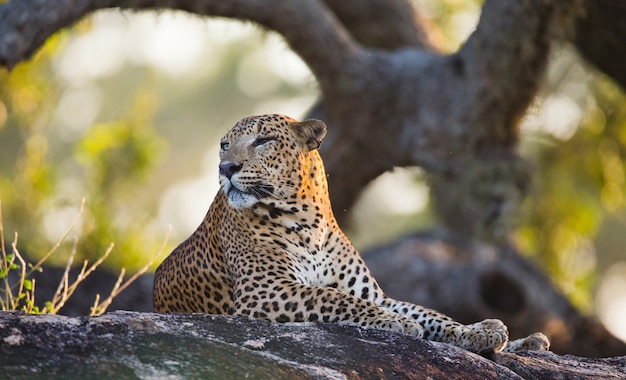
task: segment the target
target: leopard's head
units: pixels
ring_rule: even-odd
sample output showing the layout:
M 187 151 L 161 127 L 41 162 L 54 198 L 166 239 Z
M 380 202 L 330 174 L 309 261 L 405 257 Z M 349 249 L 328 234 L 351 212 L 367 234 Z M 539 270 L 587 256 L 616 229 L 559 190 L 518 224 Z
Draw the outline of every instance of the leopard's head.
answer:
M 320 161 L 318 171 L 323 171 L 322 163 L 317 151 L 326 132 L 326 125 L 320 120 L 307 120 L 299 122 L 287 116 L 274 114 L 248 117 L 236 123 L 228 133 L 221 139 L 219 172 L 221 189 L 227 197 L 228 202 L 234 209 L 250 208 L 259 203 L 269 205 L 296 198 L 310 175 L 312 162 Z

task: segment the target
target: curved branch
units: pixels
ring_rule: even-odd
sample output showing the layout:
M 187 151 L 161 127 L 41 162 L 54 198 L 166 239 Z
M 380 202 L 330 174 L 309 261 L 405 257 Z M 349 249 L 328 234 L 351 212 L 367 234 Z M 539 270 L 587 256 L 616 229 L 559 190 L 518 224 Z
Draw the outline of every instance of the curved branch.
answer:
M 392 50 L 407 47 L 432 49 L 434 44 L 430 39 L 427 28 L 412 4 L 405 0 L 323 0 L 354 37 L 358 41 L 364 46 L 386 50 Z
M 549 58 L 550 49 L 557 38 L 565 36 L 569 32 L 581 10 L 579 0 L 563 1 L 512 1 L 492 0 L 485 3 L 478 27 L 460 51 L 449 58 L 449 65 L 457 70 L 458 85 L 450 84 L 456 93 L 449 99 L 456 102 L 453 109 L 442 110 L 438 112 L 456 114 L 447 125 L 456 125 L 447 133 L 452 142 L 451 151 L 458 152 L 448 158 L 449 166 L 445 172 L 432 175 L 432 186 L 437 212 L 447 226 L 465 235 L 499 240 L 506 237 L 528 189 L 529 177 L 528 168 L 517 155 L 517 144 L 519 137 L 518 123 L 538 90 Z M 466 162 L 475 162 L 472 167 L 467 167 Z
M 463 67 L 466 76 L 472 78 L 473 86 L 467 87 L 466 98 L 480 97 L 482 108 L 472 114 L 484 123 L 479 124 L 469 120 L 469 125 L 484 126 L 491 142 L 496 139 L 504 145 L 511 145 L 517 142 L 518 135 L 517 122 L 528 106 L 543 79 L 543 73 L 548 61 L 550 47 L 556 36 L 565 34 L 568 28 L 573 25 L 577 15 L 581 10 L 578 0 L 562 1 L 511 1 L 491 0 L 485 2 L 478 27 L 455 57 Z M 501 118 L 491 123 L 484 124 L 485 118 Z
M 47 0 L 12 0 L 0 6 L 0 64 L 10 69 L 21 61 L 30 57 L 53 33 L 72 24 L 92 11 L 105 8 L 117 8 L 137 10 L 152 9 L 176 9 L 209 16 L 220 16 L 253 21 L 281 33 L 294 51 L 301 56 L 317 77 L 322 87 L 341 80 L 345 68 L 359 51 L 359 47 L 333 15 L 318 1 L 283 0 L 279 1 L 245 0 Z
M 93 6 L 92 1 L 78 0 L 31 0 L 17 1 L 13 0 L 0 5 L 0 65 L 11 69 L 18 63 L 31 57 L 53 33 L 72 24 L 90 12 Z
M 331 130 L 323 148 L 334 204 L 337 210 L 349 209 L 366 183 L 394 166 L 421 165 L 432 175 L 437 204 L 446 206 L 439 210 L 444 221 L 451 227 L 470 228 L 465 234 L 476 236 L 476 229 L 497 230 L 501 226 L 492 220 L 507 219 L 503 210 L 513 210 L 522 197 L 527 173 L 514 152 L 518 137 L 517 120 L 527 107 L 539 84 L 555 34 L 573 24 L 580 0 L 487 0 L 476 31 L 457 54 L 444 57 L 418 48 L 419 38 L 409 36 L 419 28 L 408 20 L 414 16 L 397 15 L 409 5 L 403 0 L 391 0 L 386 7 L 378 0 L 361 0 L 369 11 L 386 8 L 400 19 L 397 28 L 390 28 L 396 42 L 380 42 L 383 30 L 375 27 L 371 33 L 362 31 L 365 24 L 390 25 L 388 18 L 354 9 L 360 20 L 348 22 L 346 5 L 339 0 L 328 0 L 328 4 L 349 27 L 358 39 L 387 46 L 405 46 L 397 50 L 367 50 L 356 43 L 330 10 L 318 0 L 14 0 L 0 6 L 0 61 L 10 67 L 30 54 L 50 34 L 95 9 L 114 7 L 129 9 L 180 9 L 203 15 L 222 16 L 255 21 L 282 34 L 296 53 L 300 55 L 316 75 L 325 100 L 319 109 Z
M 350 209 L 363 186 L 393 166 L 414 165 L 425 167 L 434 181 L 437 204 L 450 206 L 439 210 L 445 224 L 469 236 L 475 236 L 480 231 L 498 231 L 497 236 L 505 235 L 508 227 L 507 221 L 524 195 L 528 172 L 517 156 L 515 148 L 518 138 L 517 122 L 528 106 L 542 79 L 553 39 L 575 21 L 575 12 L 566 12 L 570 8 L 576 10 L 577 1 L 538 0 L 520 1 L 492 0 L 486 2 L 478 28 L 459 52 L 449 56 L 440 56 L 417 49 L 404 49 L 390 52 L 370 51 L 356 91 L 340 98 L 325 98 L 323 106 L 316 110 L 326 116 L 333 133 L 327 138 L 323 151 L 328 170 L 332 200 L 341 219 L 341 211 Z

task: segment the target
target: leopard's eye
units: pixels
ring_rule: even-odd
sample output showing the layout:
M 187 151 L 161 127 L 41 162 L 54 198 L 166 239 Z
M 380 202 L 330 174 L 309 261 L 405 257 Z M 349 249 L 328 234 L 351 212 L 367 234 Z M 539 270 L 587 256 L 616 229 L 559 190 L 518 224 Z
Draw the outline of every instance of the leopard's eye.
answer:
M 230 143 L 226 141 L 224 141 L 220 143 L 220 146 L 221 150 L 225 152 L 228 151 L 229 147 L 230 147 Z
M 266 137 L 257 137 L 252 144 L 253 147 L 257 147 L 272 141 L 276 140 L 277 138 L 272 136 L 268 136 Z

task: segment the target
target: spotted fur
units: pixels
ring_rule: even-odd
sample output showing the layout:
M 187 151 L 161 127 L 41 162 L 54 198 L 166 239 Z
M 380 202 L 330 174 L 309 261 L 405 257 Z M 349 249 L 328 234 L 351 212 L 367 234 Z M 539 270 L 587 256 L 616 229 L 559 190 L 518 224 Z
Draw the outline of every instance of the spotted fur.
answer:
M 323 163 L 317 150 L 327 130 L 324 123 L 317 120 L 298 121 L 282 115 L 264 115 L 245 118 L 237 123 L 221 141 L 220 162 L 220 189 L 202 223 L 192 235 L 175 249 L 156 270 L 154 288 L 154 306 L 156 312 L 194 312 L 237 315 L 280 322 L 316 321 L 342 323 L 409 334 L 432 340 L 446 342 L 472 351 L 503 350 L 508 340 L 507 328 L 500 320 L 492 319 L 469 325 L 463 325 L 442 314 L 421 306 L 395 300 L 386 296 L 370 273 L 359 254 L 338 226 L 331 208 Z M 534 348 L 547 349 L 548 340 L 540 333 L 532 342 L 521 340 L 509 345 L 514 349 Z

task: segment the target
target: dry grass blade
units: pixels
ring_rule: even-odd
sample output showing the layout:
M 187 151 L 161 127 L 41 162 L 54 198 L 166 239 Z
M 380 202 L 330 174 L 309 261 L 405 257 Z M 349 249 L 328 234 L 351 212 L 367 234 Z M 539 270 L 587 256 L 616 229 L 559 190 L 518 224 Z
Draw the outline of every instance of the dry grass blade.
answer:
M 85 206 L 85 198 L 83 198 L 78 213 L 65 233 L 53 247 L 34 265 L 27 264 L 17 248 L 18 235 L 16 232 L 12 247 L 12 252 L 7 254 L 5 246 L 1 204 L 0 205 L 0 241 L 2 256 L 0 263 L 0 273 L 4 286 L 4 294 L 0 301 L 0 310 L 17 310 L 20 306 L 22 311 L 30 313 L 46 313 L 53 314 L 63 307 L 81 282 L 91 274 L 110 254 L 114 246 L 112 243 L 104 255 L 88 268 L 88 261 L 84 262 L 80 272 L 75 280 L 70 285 L 69 274 L 77 249 L 78 238 L 75 238 L 71 253 L 65 268 L 64 274 L 51 301 L 46 302 L 46 306 L 41 309 L 35 305 L 35 279 L 30 279 L 34 272 L 43 271 L 42 265 L 65 241 L 74 229 L 81 217 Z M 10 283 L 8 273 L 19 268 L 19 275 L 14 284 Z
M 1 201 L 0 202 L 0 250 L 2 254 L 2 259 L 0 262 L 0 277 L 3 283 L 3 296 L 0 300 L 0 310 L 15 310 L 19 306 L 20 300 L 25 295 L 23 294 L 24 282 L 26 279 L 25 263 L 17 248 L 18 233 L 15 233 L 14 240 L 11 245 L 12 247 L 12 252 L 7 255 L 4 237 L 4 229 L 3 225 Z M 19 268 L 21 269 L 18 283 L 19 287 L 17 294 L 17 296 L 13 293 L 15 285 L 12 285 L 9 280 L 9 272 Z M 22 265 L 15 264 L 15 259 L 19 260 Z
M 91 309 L 90 316 L 95 316 L 102 315 L 110 305 L 115 297 L 129 285 L 135 280 L 133 278 L 129 279 L 124 285 L 124 289 L 120 289 L 126 272 L 124 267 L 122 268 L 114 286 L 110 293 L 109 297 L 107 297 L 100 305 L 100 294 L 97 294 L 94 304 Z M 136 273 L 142 274 L 144 272 L 140 271 Z
M 13 305 L 12 309 L 16 309 L 19 303 L 20 298 L 19 295 L 23 294 L 24 287 L 27 275 L 26 270 L 26 265 L 25 261 L 19 252 L 17 248 L 17 244 L 18 236 L 15 232 L 15 237 L 12 243 L 12 248 L 14 257 L 18 259 L 21 265 L 20 268 L 20 276 L 18 284 L 19 284 L 18 293 L 17 291 L 18 296 L 13 298 Z M 30 296 L 27 291 L 26 296 L 29 300 Z M 32 297 L 34 300 L 34 293 Z
M 0 270 L 1 276 L 3 283 L 3 297 L 0 301 L 0 310 L 7 310 L 12 298 L 11 295 L 11 287 L 9 283 L 8 274 L 10 268 L 13 263 L 13 259 L 8 257 L 5 246 L 4 233 L 3 223 L 2 216 L 2 204 L 0 200 L 0 251 L 2 254 L 2 261 L 0 261 Z
M 38 308 L 35 304 L 35 290 L 36 280 L 32 279 L 30 283 L 30 289 L 24 292 L 25 296 L 25 303 L 22 308 L 22 312 L 23 311 L 27 313 L 37 313 L 39 312 Z
M 111 243 L 105 253 L 94 263 L 88 268 L 89 262 L 85 260 L 81 269 L 75 280 L 70 285 L 68 280 L 69 272 L 66 266 L 66 271 L 64 274 L 60 288 L 62 291 L 55 295 L 50 303 L 50 306 L 46 308 L 46 312 L 55 313 L 62 308 L 75 291 L 78 286 L 110 255 L 114 247 L 114 243 Z
M 24 261 L 16 250 L 17 236 L 16 232 L 12 247 L 14 252 L 8 256 L 3 244 L 2 250 L 3 254 L 3 259 L 2 276 L 4 284 L 4 299 L 0 302 L 1 310 L 12 310 L 16 309 L 19 303 L 19 297 L 13 295 L 13 286 L 9 281 L 9 272 L 20 267 L 15 263 L 16 257 L 22 262 Z M 23 285 L 23 281 L 25 277 L 25 271 L 22 265 L 20 276 L 20 288 L 17 294 L 22 294 Z
M 64 272 L 52 300 L 46 302 L 44 307 L 40 309 L 35 303 L 35 279 L 30 279 L 34 272 L 39 272 L 43 270 L 42 265 L 64 243 L 79 221 L 85 206 L 85 199 L 83 197 L 79 212 L 63 236 L 35 265 L 27 264 L 17 248 L 18 236 L 15 232 L 15 238 L 12 244 L 12 252 L 7 254 L 4 238 L 4 231 L 2 221 L 2 211 L 0 202 L 0 251 L 2 255 L 0 259 L 0 278 L 4 286 L 0 290 L 4 294 L 0 299 L 0 310 L 15 310 L 20 306 L 22 311 L 30 313 L 40 313 L 55 314 L 62 308 L 74 293 L 78 286 L 106 260 L 114 248 L 113 242 L 101 257 L 91 265 L 85 260 L 76 278 L 71 282 L 69 278 L 70 270 L 77 252 L 78 238 L 74 238 L 71 252 L 66 264 Z M 98 293 L 90 312 L 92 316 L 103 314 L 110 305 L 114 298 L 122 292 L 149 268 L 163 252 L 171 234 L 171 225 L 161 247 L 140 270 L 127 280 L 123 282 L 126 272 L 123 268 L 109 296 L 102 303 Z M 15 284 L 10 283 L 8 273 L 19 268 L 19 275 Z
M 110 305 L 114 298 L 122 292 L 140 276 L 146 272 L 151 265 L 155 262 L 157 258 L 161 256 L 168 242 L 172 229 L 170 225 L 166 236 L 160 248 L 150 259 L 145 265 L 126 281 L 122 283 L 125 272 L 124 268 L 122 269 L 117 281 L 110 294 L 100 305 L 99 300 L 99 295 L 98 295 L 90 314 L 92 316 L 102 315 Z
M 52 299 L 49 303 L 42 311 L 42 313 L 56 313 L 56 311 L 62 307 L 69 298 L 70 295 L 68 291 L 69 287 L 69 273 L 75 257 L 77 250 L 78 238 L 75 238 L 73 244 L 71 252 L 65 267 L 63 275 L 60 281 L 57 289 Z
M 79 210 L 76 216 L 72 222 L 70 226 L 65 233 L 59 240 L 50 250 L 47 254 L 34 265 L 29 273 L 29 274 L 41 267 L 42 264 L 60 247 L 70 234 L 80 219 L 84 210 L 86 199 L 83 197 L 81 201 L 81 205 Z

